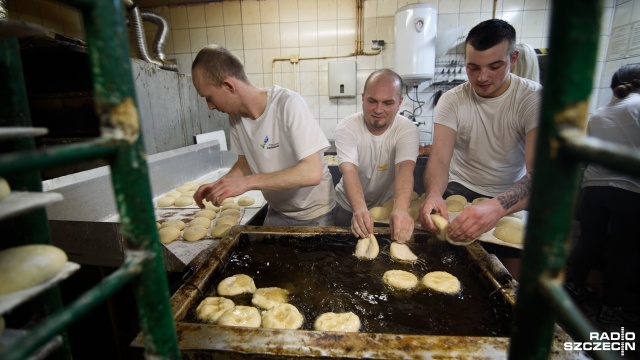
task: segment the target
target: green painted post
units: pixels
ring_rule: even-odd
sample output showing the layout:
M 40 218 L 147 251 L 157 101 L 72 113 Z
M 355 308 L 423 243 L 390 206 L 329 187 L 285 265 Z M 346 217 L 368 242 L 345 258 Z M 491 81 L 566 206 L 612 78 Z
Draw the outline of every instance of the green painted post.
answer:
M 514 331 L 510 346 L 509 359 L 548 359 L 556 319 L 553 307 L 545 301 L 539 287 L 541 276 L 562 276 L 568 248 L 572 220 L 580 179 L 580 161 L 560 157 L 562 142 L 559 135 L 561 130 L 569 128 L 585 129 L 589 97 L 592 87 L 602 11 L 600 0 L 564 0 L 553 2 L 549 59 L 549 66 L 546 76 L 538 139 L 527 235 L 523 258 L 520 285 L 517 295 Z

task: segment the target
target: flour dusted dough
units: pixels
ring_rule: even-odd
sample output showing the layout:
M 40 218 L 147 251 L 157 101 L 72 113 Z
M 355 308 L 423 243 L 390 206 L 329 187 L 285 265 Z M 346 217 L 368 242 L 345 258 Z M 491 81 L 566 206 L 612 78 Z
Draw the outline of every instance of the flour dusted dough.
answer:
M 222 314 L 228 310 L 232 309 L 235 305 L 233 301 L 229 299 L 222 297 L 206 297 L 198 306 L 196 309 L 196 315 L 201 319 L 210 323 L 216 323 L 219 319 Z
M 447 211 L 452 212 L 459 212 L 463 210 L 464 208 L 464 204 L 456 200 L 446 200 Z
M 232 296 L 241 294 L 246 293 L 253 293 L 257 290 L 254 281 L 250 276 L 243 274 L 237 274 L 224 279 L 218 284 L 217 289 L 218 294 L 224 296 Z
M 390 213 L 393 209 L 394 205 L 394 199 L 391 199 L 382 204 L 382 207 L 386 208 Z
M 409 272 L 402 270 L 387 270 L 383 275 L 383 279 L 384 283 L 396 289 L 405 290 L 411 289 L 415 287 L 418 283 L 417 277 L 413 274 Z
M 182 207 L 189 206 L 194 204 L 194 199 L 191 197 L 187 196 L 183 196 L 176 199 L 175 198 L 175 203 L 174 205 L 178 207 Z
M 159 199 L 156 204 L 157 207 L 166 207 L 174 205 L 176 198 L 167 196 L 166 196 Z
M 317 317 L 314 323 L 315 330 L 322 331 L 356 332 L 358 332 L 360 328 L 360 320 L 358 316 L 352 312 L 343 313 L 339 313 L 327 312 L 329 313 L 324 313 Z
M 175 190 L 168 193 L 167 193 L 165 197 L 169 197 L 176 198 L 176 199 L 182 196 L 183 196 L 181 192 Z
M 389 219 L 390 214 L 390 210 L 387 208 L 383 206 L 377 206 L 379 207 L 374 207 L 370 209 L 370 212 L 374 220 L 381 221 L 385 221 Z
M 226 198 L 222 201 L 221 205 L 224 205 L 229 203 L 233 203 L 235 202 L 235 198 L 233 197 L 228 197 L 230 198 Z
M 0 177 L 0 200 L 4 199 L 5 198 L 9 195 L 11 191 L 10 186 L 6 179 Z
M 264 328 L 283 329 L 297 329 L 301 327 L 304 321 L 303 317 L 297 308 L 291 304 L 283 303 L 275 306 L 270 309 L 263 312 L 262 317 L 262 325 Z
M 181 232 L 178 228 L 169 226 L 159 229 L 158 233 L 159 233 L 161 243 L 166 244 L 170 243 L 177 239 L 180 236 Z
M 238 219 L 234 217 L 230 216 L 222 216 L 216 220 L 216 224 L 217 226 L 228 225 L 232 226 L 238 224 Z
M 226 210 L 230 209 L 234 209 L 239 211 L 241 208 L 241 206 L 233 202 L 229 203 L 228 203 L 221 206 L 220 211 L 224 212 Z
M 215 218 L 217 214 L 216 211 L 208 209 L 198 210 L 194 215 L 194 217 L 205 217 L 211 220 Z
M 219 217 L 230 216 L 228 217 L 233 217 L 237 219 L 239 219 L 241 215 L 241 213 L 239 210 L 235 209 L 227 209 L 225 210 L 224 210 L 219 213 Z
M 250 327 L 255 328 L 260 327 L 262 320 L 260 313 L 255 307 L 243 306 L 237 305 L 223 313 L 218 320 L 219 325 L 231 326 L 235 326 Z
M 523 211 L 520 211 L 513 213 L 506 216 L 518 218 L 519 219 L 523 219 L 524 217 L 524 213 Z
M 219 208 L 212 203 L 208 201 L 205 199 L 202 200 L 202 201 L 205 208 L 206 209 L 212 210 L 218 212 L 219 210 Z
M 211 230 L 211 236 L 215 238 L 220 238 L 226 235 L 231 227 L 233 226 L 231 225 L 215 225 Z
M 181 193 L 186 193 L 184 192 L 190 191 L 191 187 L 190 185 L 182 185 L 178 187 L 177 186 L 176 191 L 177 191 Z
M 191 242 L 200 240 L 201 239 L 207 234 L 207 228 L 201 225 L 190 225 L 189 227 L 184 230 L 183 237 L 186 241 L 191 241 Z
M 254 204 L 255 203 L 255 199 L 253 196 L 249 195 L 245 195 L 245 196 L 240 197 L 237 202 L 238 205 L 243 206 L 250 206 Z
M 439 230 L 439 233 L 436 234 L 436 236 L 439 240 L 446 241 L 448 237 L 447 235 L 448 221 L 441 216 L 442 215 L 435 214 L 431 214 L 431 218 L 435 225 Z
M 361 259 L 373 259 L 377 257 L 379 253 L 379 245 L 375 237 L 372 233 L 368 238 L 359 239 L 356 246 L 354 255 Z
M 466 198 L 464 196 L 455 194 L 457 195 L 451 195 L 446 198 L 445 201 L 456 201 L 464 205 L 465 205 L 468 203 Z
M 418 200 L 420 196 L 417 192 L 413 191 L 411 195 L 410 200 L 413 201 Z
M 193 197 L 196 191 L 192 190 L 188 191 L 187 191 L 183 193 L 183 197 Z
M 67 261 L 67 256 L 65 252 L 59 248 L 52 245 L 44 244 L 34 244 L 9 248 L 0 252 L 0 295 L 6 294 L 26 289 L 46 281 L 56 276 L 63 268 Z
M 406 244 L 403 244 L 393 241 L 390 246 L 390 256 L 396 260 L 405 261 L 415 261 L 419 259 L 410 249 Z
M 189 226 L 198 225 L 208 228 L 211 226 L 211 219 L 210 219 L 207 217 L 196 217 L 190 221 Z
M 507 226 L 516 228 L 520 229 L 524 229 L 524 221 L 518 218 L 507 216 L 506 216 L 497 221 L 496 227 Z
M 185 229 L 186 225 L 182 220 L 170 220 L 161 224 L 161 228 L 171 227 L 175 227 L 179 230 Z
M 447 294 L 454 294 L 459 292 L 461 287 L 458 278 L 449 273 L 442 271 L 435 271 L 426 274 L 422 279 L 422 284 L 426 287 L 435 291 Z
M 474 205 L 485 201 L 490 200 L 490 198 L 484 197 L 480 197 L 478 198 L 477 198 L 472 201 L 472 205 Z
M 521 228 L 517 228 L 509 226 L 501 226 L 495 228 L 493 232 L 493 236 L 503 241 L 515 244 L 522 244 L 524 241 L 524 230 Z
M 259 308 L 266 309 L 270 309 L 277 305 L 288 302 L 288 290 L 277 287 L 268 287 L 266 288 L 260 288 L 255 291 L 252 298 L 252 304 Z

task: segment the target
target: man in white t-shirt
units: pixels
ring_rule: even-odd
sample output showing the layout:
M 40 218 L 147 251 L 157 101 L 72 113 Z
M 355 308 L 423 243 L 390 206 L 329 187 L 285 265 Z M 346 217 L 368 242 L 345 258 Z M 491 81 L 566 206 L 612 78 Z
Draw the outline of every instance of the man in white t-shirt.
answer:
M 298 93 L 276 86 L 264 89 L 256 86 L 249 81 L 239 58 L 221 46 L 211 45 L 200 50 L 192 64 L 193 83 L 199 95 L 205 98 L 210 109 L 228 113 L 231 127 L 230 139 L 231 151 L 238 155 L 238 159 L 227 174 L 213 183 L 202 185 L 193 196 L 200 208 L 204 199 L 218 205 L 226 198 L 239 195 L 249 190 L 261 190 L 269 205 L 264 225 L 286 226 L 293 225 L 320 226 L 333 225 L 332 209 L 335 205 L 332 177 L 324 160 L 323 153 L 330 145 L 303 99 Z
M 389 200 L 395 200 L 389 219 L 392 240 L 405 243 L 413 233 L 414 219 L 409 213 L 410 202 L 413 189 L 413 173 L 419 148 L 419 133 L 417 128 L 410 120 L 397 114 L 403 99 L 402 95 L 403 83 L 399 75 L 388 69 L 374 71 L 366 80 L 362 96 L 363 104 L 363 111 L 347 117 L 340 122 L 335 130 L 337 154 L 342 178 L 336 186 L 336 199 L 337 205 L 334 209 L 334 221 L 336 226 L 351 226 L 353 235 L 361 238 L 369 236 L 373 231 L 374 221 L 369 209 L 383 204 Z
M 492 199 L 465 208 L 448 226 L 448 235 L 455 242 L 465 242 L 475 239 L 483 233 L 493 228 L 500 218 L 523 209 L 527 206 L 530 191 L 542 88 L 540 84 L 509 73 L 520 55 L 516 49 L 514 28 L 504 20 L 492 19 L 478 24 L 469 33 L 465 42 L 465 59 L 468 82 L 458 86 L 443 94 L 434 111 L 434 142 L 424 175 L 426 198 L 421 207 L 420 218 L 423 227 L 436 232 L 436 228 L 429 216 L 434 210 L 446 216 L 446 204 L 443 197 L 456 193 L 465 196 L 469 202 L 478 197 L 487 197 Z

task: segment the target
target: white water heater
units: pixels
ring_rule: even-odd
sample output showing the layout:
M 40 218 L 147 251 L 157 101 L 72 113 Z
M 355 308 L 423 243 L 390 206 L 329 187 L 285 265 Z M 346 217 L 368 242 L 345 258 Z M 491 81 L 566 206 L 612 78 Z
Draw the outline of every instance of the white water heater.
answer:
M 437 10 L 435 6 L 430 4 L 410 4 L 397 10 L 395 17 L 395 70 L 403 79 L 406 85 L 412 85 L 412 83 L 419 83 L 433 78 L 435 70 L 435 57 L 436 35 Z

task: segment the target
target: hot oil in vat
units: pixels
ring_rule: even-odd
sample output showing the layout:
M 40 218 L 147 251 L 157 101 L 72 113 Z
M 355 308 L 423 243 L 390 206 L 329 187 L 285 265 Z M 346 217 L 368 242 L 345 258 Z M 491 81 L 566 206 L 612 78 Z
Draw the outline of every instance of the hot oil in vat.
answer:
M 297 307 L 305 319 L 302 329 L 311 331 L 316 317 L 325 312 L 353 312 L 359 316 L 362 324 L 360 332 L 395 334 L 481 336 L 501 337 L 508 336 L 511 317 L 511 309 L 498 294 L 491 295 L 491 290 L 482 283 L 473 268 L 471 261 L 462 249 L 424 236 L 416 236 L 416 241 L 409 245 L 422 261 L 416 264 L 394 262 L 388 254 L 389 240 L 378 239 L 382 251 L 375 260 L 360 260 L 352 255 L 355 247 L 355 239 L 347 235 L 296 237 L 283 235 L 277 236 L 259 237 L 253 234 L 242 234 L 240 244 L 231 255 L 224 268 L 213 277 L 211 288 L 205 291 L 205 296 L 217 296 L 215 288 L 222 279 L 235 274 L 246 274 L 252 277 L 257 287 L 280 287 L 289 290 L 289 303 Z M 448 271 L 461 281 L 462 289 L 457 295 L 444 295 L 421 287 L 408 291 L 395 290 L 384 284 L 382 278 L 385 271 L 394 269 L 409 271 L 420 279 L 427 273 L 433 271 Z M 250 294 L 229 297 L 238 305 L 252 306 Z M 202 322 L 195 317 L 196 300 L 183 322 Z

